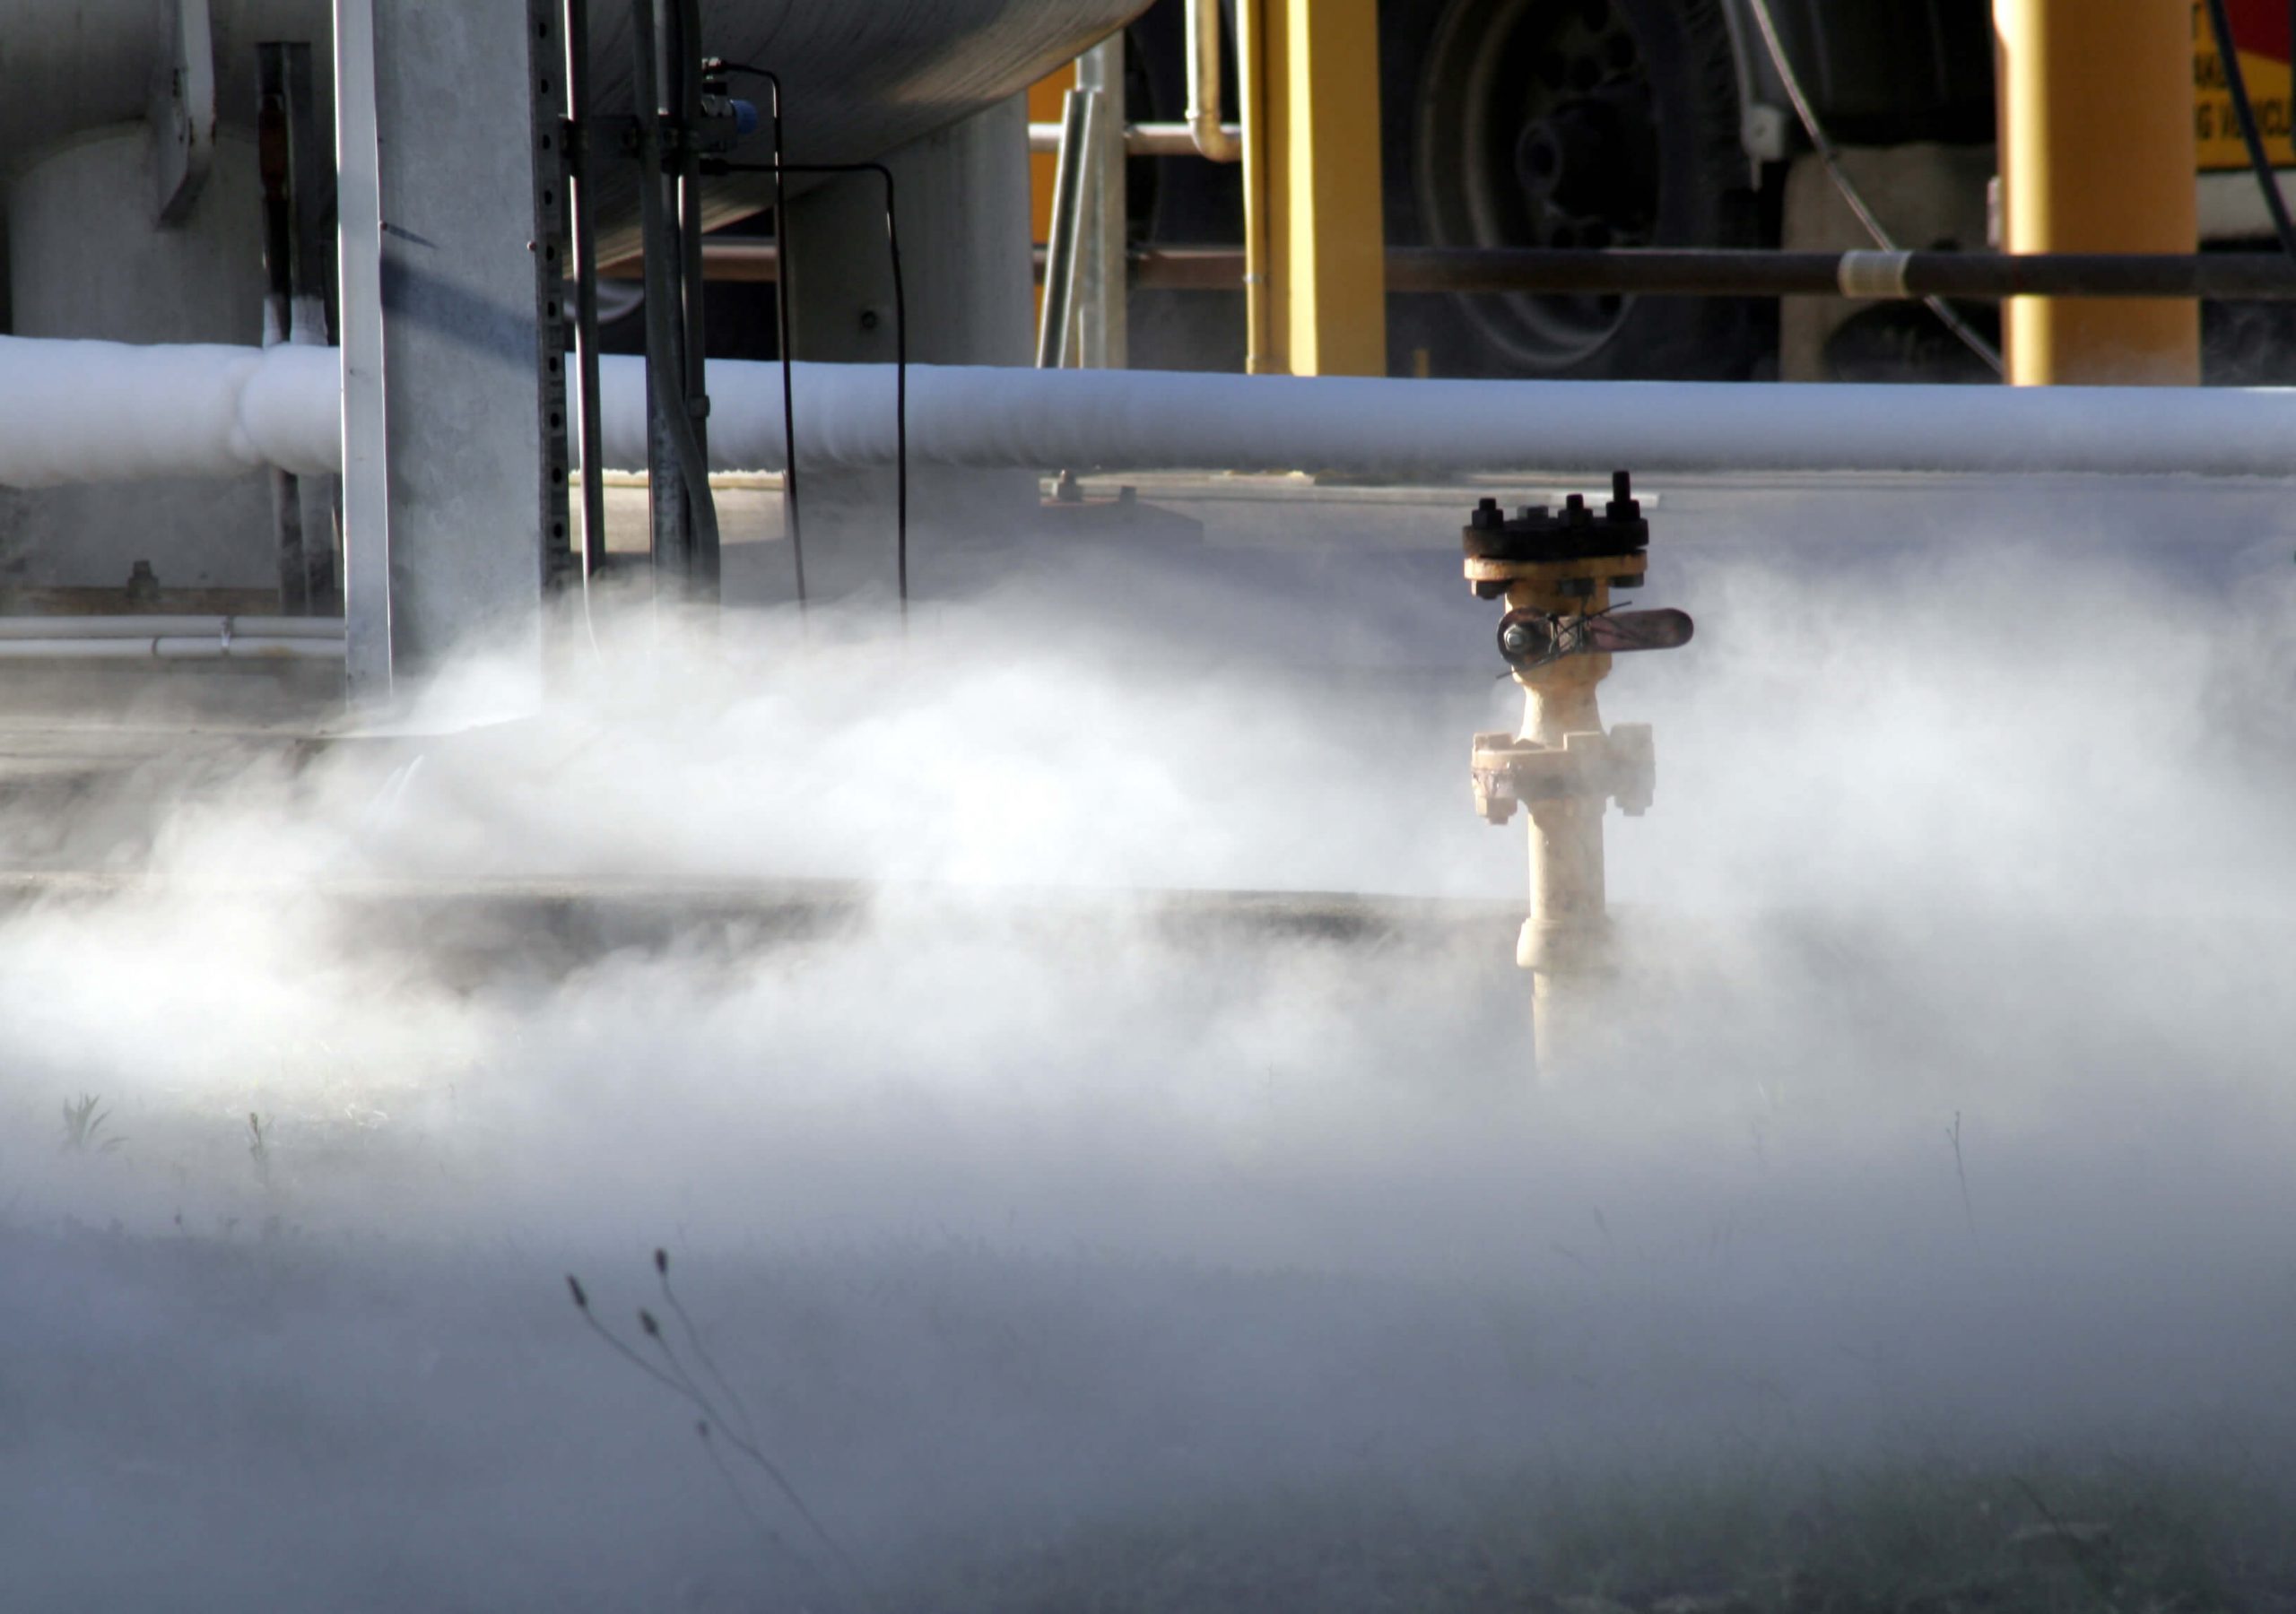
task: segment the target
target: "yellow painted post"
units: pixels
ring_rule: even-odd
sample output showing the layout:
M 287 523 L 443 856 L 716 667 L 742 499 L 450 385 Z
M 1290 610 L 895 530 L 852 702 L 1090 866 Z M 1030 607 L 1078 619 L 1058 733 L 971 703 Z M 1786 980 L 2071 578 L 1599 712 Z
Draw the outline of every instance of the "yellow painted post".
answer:
M 1253 373 L 1381 375 L 1386 373 L 1385 261 L 1380 164 L 1377 0 L 1243 0 L 1239 67 L 1244 104 L 1248 369 Z
M 2195 252 L 2197 243 L 2192 29 L 2201 7 L 2184 0 L 1993 0 L 1998 60 L 2004 249 L 2009 252 Z M 2018 298 L 2004 304 L 2008 378 L 2015 384 L 2197 384 L 2200 371 L 2198 305 L 2189 300 Z

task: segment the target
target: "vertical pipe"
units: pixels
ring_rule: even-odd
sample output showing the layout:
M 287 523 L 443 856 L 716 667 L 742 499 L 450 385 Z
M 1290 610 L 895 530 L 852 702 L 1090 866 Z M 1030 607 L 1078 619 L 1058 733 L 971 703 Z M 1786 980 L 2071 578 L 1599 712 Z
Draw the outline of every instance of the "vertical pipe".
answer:
M 2188 0 L 2126 0 L 2103 7 L 2090 0 L 1996 0 L 2005 250 L 2013 253 L 2064 251 L 2192 253 L 2196 249 L 2196 138 L 2191 87 L 2193 8 Z M 2066 299 L 2017 298 L 2004 306 L 2009 377 L 2014 384 L 2196 384 L 2199 378 L 2198 304 L 2164 299 Z
M 1535 1048 L 1540 1073 L 1550 1078 L 1583 1069 L 1597 1052 L 1612 965 L 1606 905 L 1603 800 L 1536 802 L 1529 808 L 1530 911 L 1518 944 L 1518 962 L 1532 975 Z
M 353 705 L 371 706 L 388 700 L 392 681 L 392 643 L 381 288 L 381 225 L 373 0 L 334 0 L 344 500 L 344 591 L 347 690 Z
M 578 353 L 578 444 L 582 479 L 583 573 L 586 579 L 596 576 L 605 565 L 604 496 L 598 353 L 598 270 L 592 172 L 596 130 L 590 97 L 588 0 L 565 0 L 566 71 L 571 113 L 568 153 L 576 292 Z
M 780 82 L 777 74 L 764 74 L 771 96 L 770 125 L 773 159 L 774 200 L 774 246 L 782 272 L 774 291 L 783 433 L 782 499 L 785 526 L 790 548 L 796 602 L 802 624 L 809 605 L 804 568 L 797 459 L 795 445 L 794 363 L 789 204 L 785 182 L 787 166 Z
M 263 254 L 266 282 L 262 342 L 265 348 L 289 340 L 292 330 L 299 238 L 295 179 L 296 156 L 291 138 L 284 44 L 269 41 L 258 43 L 257 160 L 262 191 Z M 309 568 L 306 560 L 300 482 L 294 473 L 274 468 L 270 477 L 278 573 L 278 610 L 283 616 L 309 613 Z
M 300 40 L 282 46 L 286 120 L 291 178 L 290 196 L 294 239 L 289 341 L 321 346 L 330 345 L 326 304 L 331 287 L 329 275 L 331 239 L 326 224 L 333 205 L 332 171 L 316 125 L 316 97 L 311 46 Z
M 258 162 L 264 195 L 265 257 L 268 285 L 263 340 L 266 347 L 279 342 L 329 346 L 326 305 L 328 256 L 325 220 L 331 204 L 329 173 L 316 126 L 311 47 L 301 41 L 268 41 L 258 44 Z M 287 614 L 333 614 L 342 609 L 331 543 L 326 536 L 326 503 L 305 495 L 324 492 L 330 478 L 309 482 L 289 473 L 273 472 L 272 488 L 279 564 L 281 610 Z
M 657 0 L 632 0 L 646 345 L 648 494 L 653 571 L 657 594 L 679 591 L 691 576 L 690 525 L 683 479 L 672 431 L 674 412 L 684 407 L 683 321 L 681 306 L 682 265 L 674 226 L 665 199 L 664 108 L 660 62 L 661 24 Z
M 1267 84 L 1267 7 L 1282 0 L 1236 0 L 1237 50 L 1244 205 L 1247 374 L 1280 373 L 1282 367 L 1272 354 L 1273 306 L 1268 273 L 1271 195 L 1270 156 L 1272 112 Z
M 680 459 L 688 488 L 691 567 L 689 583 L 697 598 L 715 603 L 720 596 L 721 560 L 714 503 L 708 483 L 705 292 L 700 155 L 693 134 L 700 128 L 701 105 L 700 0 L 671 0 L 665 10 L 672 46 L 665 63 L 671 88 L 668 99 L 681 131 L 675 196 L 681 295 L 685 324 L 681 377 Z
M 1222 162 L 1237 161 L 1240 153 L 1223 120 L 1222 85 L 1222 0 L 1187 0 L 1185 39 L 1190 77 L 1186 116 L 1194 144 L 1205 159 Z M 1244 6 L 1239 0 L 1238 31 L 1240 37 L 1245 28 Z
M 1611 965 L 1605 863 L 1605 793 L 1527 803 L 1528 915 L 1518 941 L 1518 964 L 1532 973 L 1534 1030 L 1539 1070 L 1546 1077 L 1582 1068 L 1596 1051 Z M 1601 735 L 1604 730 L 1597 690 L 1612 666 L 1610 655 L 1570 655 L 1516 675 L 1525 690 L 1525 713 L 1519 737 L 1549 750 L 1568 750 L 1572 735 Z M 1610 604 L 1609 586 L 1597 582 L 1587 596 L 1570 595 L 1545 583 L 1526 579 L 1513 585 L 1507 597 L 1509 606 L 1562 613 L 1601 614 Z
M 332 164 L 317 126 L 317 103 L 311 45 L 293 40 L 283 45 L 283 82 L 291 176 L 290 199 L 292 247 L 287 341 L 322 348 L 332 344 L 327 309 L 332 286 L 332 239 L 328 225 L 335 204 Z M 313 614 L 337 615 L 342 612 L 342 597 L 329 513 L 339 502 L 339 478 L 301 479 L 299 485 L 299 516 L 305 569 L 300 594 Z
M 1061 140 L 1057 161 L 1053 217 L 1048 256 L 1037 355 L 1037 368 L 1061 368 L 1067 362 L 1074 317 L 1083 193 L 1098 94 L 1094 91 L 1079 88 L 1065 92 Z

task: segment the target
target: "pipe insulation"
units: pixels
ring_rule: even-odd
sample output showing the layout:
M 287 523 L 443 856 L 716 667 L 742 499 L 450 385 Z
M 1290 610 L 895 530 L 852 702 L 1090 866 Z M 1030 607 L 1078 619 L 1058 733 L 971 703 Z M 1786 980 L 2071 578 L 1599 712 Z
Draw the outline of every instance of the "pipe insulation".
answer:
M 2296 388 L 2050 387 L 1425 380 L 910 366 L 909 440 L 914 464 L 1029 470 L 1344 470 L 1404 475 L 1605 471 L 1622 464 L 1641 472 L 2034 472 L 2284 476 L 2296 465 Z M 0 338 L 0 484 L 28 487 L 148 476 L 231 473 L 266 464 L 309 475 L 339 468 L 339 382 L 332 351 L 284 344 L 264 350 Z M 796 364 L 794 387 L 800 466 L 882 467 L 894 461 L 894 371 L 889 365 Z M 710 364 L 712 469 L 778 470 L 782 458 L 778 369 L 774 364 L 726 360 Z M 609 354 L 602 360 L 601 404 L 608 464 L 625 469 L 646 463 L 643 361 Z
M 334 473 L 340 464 L 339 366 L 333 349 L 283 343 L 266 349 L 216 344 L 137 345 L 110 342 L 0 337 L 0 485 L 25 488 L 183 476 L 230 475 L 273 465 L 302 476 Z

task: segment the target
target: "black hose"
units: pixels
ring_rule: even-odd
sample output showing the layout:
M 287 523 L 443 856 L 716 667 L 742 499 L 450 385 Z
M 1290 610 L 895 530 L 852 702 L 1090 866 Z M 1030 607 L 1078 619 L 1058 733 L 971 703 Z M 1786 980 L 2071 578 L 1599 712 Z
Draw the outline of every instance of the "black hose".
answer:
M 722 73 L 739 73 L 764 80 L 770 88 L 771 146 L 775 192 L 774 234 L 777 257 L 784 271 L 775 290 L 785 442 L 783 484 L 785 511 L 791 548 L 796 599 L 801 618 L 809 609 L 804 566 L 795 444 L 792 365 L 793 355 L 788 265 L 792 262 L 786 179 L 781 83 L 775 72 L 753 65 L 719 61 L 715 66 Z
M 705 171 L 722 173 L 876 174 L 884 187 L 888 248 L 894 299 L 896 353 L 896 459 L 897 493 L 896 560 L 898 597 L 902 622 L 906 625 L 909 604 L 909 462 L 907 421 L 908 371 L 905 291 L 898 234 L 895 178 L 883 163 L 800 164 L 778 162 L 772 166 L 713 160 L 705 164 Z M 785 431 L 790 419 L 785 393 Z M 788 282 L 785 272 L 780 291 L 786 292 Z
M 2265 143 L 2245 82 L 2225 0 L 2206 0 L 2208 13 L 2226 83 L 2253 171 L 2263 194 L 2266 205 L 2284 253 L 2296 259 L 2296 221 L 2292 221 Z M 2292 4 L 2292 28 L 2296 30 L 2296 4 Z M 2296 57 L 2296 35 L 2292 35 L 2292 57 Z

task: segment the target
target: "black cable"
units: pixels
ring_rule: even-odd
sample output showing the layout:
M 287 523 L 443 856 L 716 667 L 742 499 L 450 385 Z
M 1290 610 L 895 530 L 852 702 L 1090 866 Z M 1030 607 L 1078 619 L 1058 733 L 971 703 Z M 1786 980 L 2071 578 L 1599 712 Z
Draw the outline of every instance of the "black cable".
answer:
M 909 605 L 909 462 L 907 421 L 908 371 L 905 292 L 898 235 L 895 179 L 890 169 L 879 162 L 825 164 L 778 163 L 772 166 L 712 159 L 705 161 L 704 172 L 831 174 L 875 173 L 884 186 L 888 247 L 895 308 L 896 343 L 897 586 L 901 620 L 906 627 Z M 782 291 L 787 287 L 787 259 L 781 260 Z M 785 402 L 785 425 L 788 418 Z
M 2207 0 L 2207 8 L 2223 74 L 2255 177 L 2263 193 L 2266 205 L 2283 251 L 2296 260 L 2296 223 L 2292 221 L 2269 159 L 2247 88 L 2224 0 Z M 2296 6 L 2292 6 L 2292 25 L 2296 27 Z
M 784 502 L 790 541 L 797 603 L 802 617 L 809 608 L 804 567 L 795 444 L 792 364 L 793 358 L 789 294 L 791 254 L 786 179 L 781 83 L 774 71 L 751 65 L 718 60 L 712 64 L 719 74 L 741 74 L 764 80 L 771 89 L 771 143 L 775 191 L 774 240 L 781 274 L 775 290 L 785 437 Z
M 1800 124 L 1834 187 L 1881 250 L 1892 253 L 1900 248 L 1842 168 L 1838 151 L 1820 120 L 1783 46 L 1768 0 L 1748 0 L 1751 12 L 1763 39 L 1766 52 Z M 2005 360 L 1997 346 L 1980 334 L 1942 297 L 1929 294 L 1921 299 L 1932 315 L 1997 376 L 2005 375 Z

